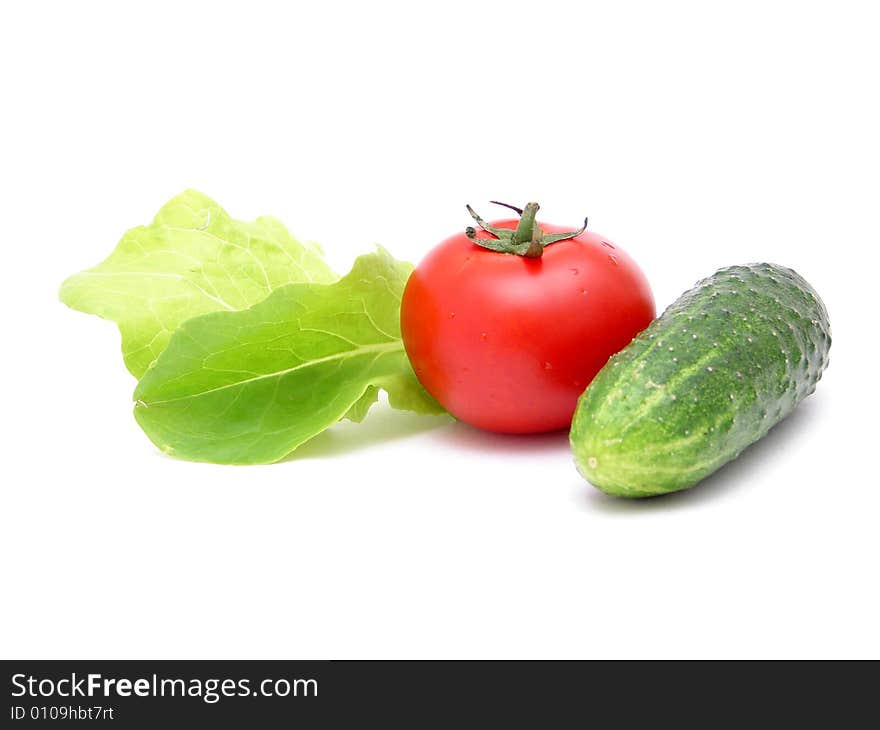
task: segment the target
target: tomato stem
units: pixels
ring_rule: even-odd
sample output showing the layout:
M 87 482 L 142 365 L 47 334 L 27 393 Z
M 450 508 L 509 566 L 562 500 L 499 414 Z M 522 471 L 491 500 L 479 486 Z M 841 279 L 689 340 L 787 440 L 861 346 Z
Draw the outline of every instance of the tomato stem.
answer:
M 536 226 L 535 217 L 540 206 L 535 202 L 529 202 L 525 207 L 513 236 L 514 243 L 521 244 L 528 242 L 532 242 L 536 227 L 539 231 L 541 226 Z
M 537 202 L 529 202 L 524 209 L 496 201 L 491 202 L 509 208 L 519 213 L 521 217 L 515 230 L 495 227 L 485 222 L 473 209 L 470 205 L 466 206 L 468 212 L 481 229 L 491 234 L 495 238 L 479 237 L 475 228 L 468 226 L 464 232 L 470 241 L 482 247 L 500 253 L 513 254 L 529 258 L 541 257 L 546 246 L 556 242 L 576 237 L 586 229 L 588 219 L 584 218 L 584 224 L 580 229 L 563 233 L 549 234 L 545 235 L 541 227 L 536 221 L 536 214 L 540 207 Z

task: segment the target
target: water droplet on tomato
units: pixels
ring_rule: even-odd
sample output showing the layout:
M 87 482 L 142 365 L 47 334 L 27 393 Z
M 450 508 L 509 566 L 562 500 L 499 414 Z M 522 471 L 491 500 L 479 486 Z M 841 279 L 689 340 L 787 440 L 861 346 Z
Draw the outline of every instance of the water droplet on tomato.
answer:
M 483 341 L 487 340 L 487 334 L 486 332 L 482 332 L 480 336 Z
M 455 312 L 450 312 L 449 317 L 449 319 L 454 319 L 456 315 Z
M 579 273 L 579 269 L 577 268 L 571 268 L 569 269 L 574 276 L 577 276 Z
M 552 370 L 552 364 L 549 362 L 545 362 L 544 365 L 544 369 L 547 370 Z

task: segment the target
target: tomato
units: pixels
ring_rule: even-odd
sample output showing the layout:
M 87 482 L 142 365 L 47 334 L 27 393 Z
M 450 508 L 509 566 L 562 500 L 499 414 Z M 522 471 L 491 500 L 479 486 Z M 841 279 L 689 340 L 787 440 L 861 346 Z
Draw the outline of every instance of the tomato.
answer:
M 483 246 L 506 247 L 512 230 L 527 228 L 525 218 L 537 205 L 520 219 L 504 219 L 482 226 L 499 231 L 499 236 L 470 228 L 439 243 L 415 269 L 405 288 L 400 309 L 403 343 L 420 383 L 456 418 L 485 430 L 509 433 L 545 432 L 569 427 L 578 397 L 610 356 L 628 344 L 655 316 L 653 295 L 644 274 L 624 251 L 596 233 L 536 222 L 530 238 L 570 232 L 571 238 L 533 247 L 524 255 L 489 250 Z

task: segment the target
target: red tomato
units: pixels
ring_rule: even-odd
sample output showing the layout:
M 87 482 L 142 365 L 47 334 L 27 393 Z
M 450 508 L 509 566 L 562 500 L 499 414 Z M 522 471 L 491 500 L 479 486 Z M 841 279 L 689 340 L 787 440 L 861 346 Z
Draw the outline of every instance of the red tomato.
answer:
M 464 232 L 452 236 L 435 247 L 411 274 L 402 299 L 401 318 L 403 342 L 419 381 L 454 417 L 485 430 L 510 433 L 541 432 L 569 428 L 578 398 L 604 363 L 650 323 L 656 314 L 652 293 L 644 274 L 626 253 L 596 233 L 585 231 L 573 238 L 551 243 L 537 259 L 489 250 L 471 242 Z M 486 226 L 514 230 L 520 221 L 504 218 Z M 544 234 L 560 233 L 571 229 L 540 222 Z M 475 237 L 497 239 L 481 230 Z

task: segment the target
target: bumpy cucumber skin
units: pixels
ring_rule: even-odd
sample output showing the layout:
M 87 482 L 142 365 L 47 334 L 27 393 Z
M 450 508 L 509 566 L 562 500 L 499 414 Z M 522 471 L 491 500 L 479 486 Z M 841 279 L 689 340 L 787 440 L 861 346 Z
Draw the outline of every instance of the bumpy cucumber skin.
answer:
M 765 435 L 771 427 L 789 415 L 801 400 L 812 393 L 827 365 L 831 338 L 827 309 L 811 286 L 793 270 L 774 264 L 760 263 L 723 268 L 685 293 L 631 343 L 609 360 L 579 399 L 569 437 L 578 470 L 592 485 L 609 494 L 626 497 L 647 497 L 690 488 Z

